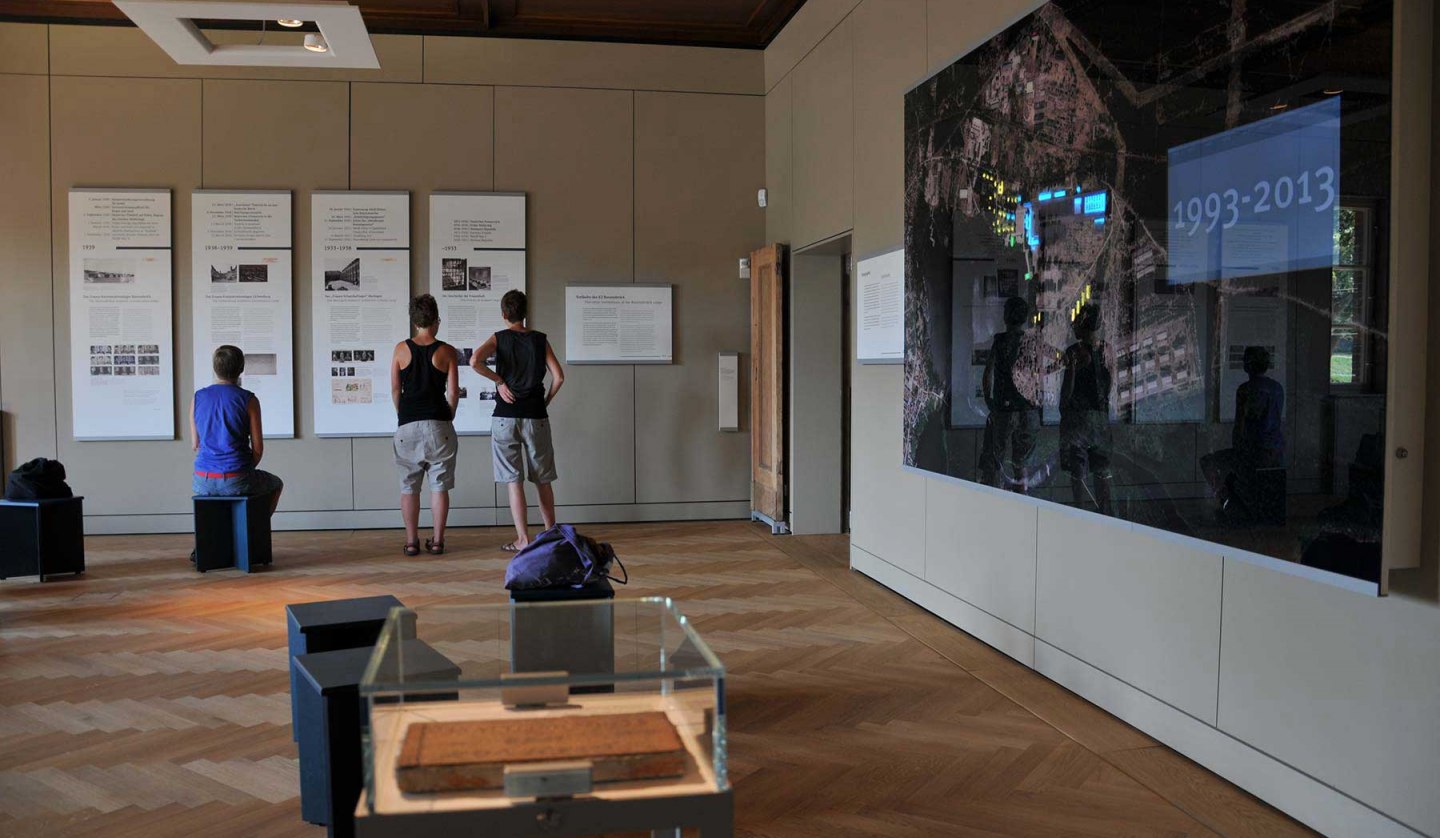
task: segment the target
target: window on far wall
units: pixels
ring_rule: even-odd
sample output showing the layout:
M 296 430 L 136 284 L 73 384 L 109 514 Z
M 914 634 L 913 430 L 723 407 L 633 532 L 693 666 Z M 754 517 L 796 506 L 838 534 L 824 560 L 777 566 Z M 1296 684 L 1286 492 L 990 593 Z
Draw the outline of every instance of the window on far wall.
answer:
M 1342 204 L 1336 218 L 1334 267 L 1332 271 L 1330 359 L 1330 381 L 1333 388 L 1363 388 L 1369 384 L 1370 337 L 1364 325 L 1368 321 L 1374 268 L 1373 227 L 1373 208 L 1357 204 Z

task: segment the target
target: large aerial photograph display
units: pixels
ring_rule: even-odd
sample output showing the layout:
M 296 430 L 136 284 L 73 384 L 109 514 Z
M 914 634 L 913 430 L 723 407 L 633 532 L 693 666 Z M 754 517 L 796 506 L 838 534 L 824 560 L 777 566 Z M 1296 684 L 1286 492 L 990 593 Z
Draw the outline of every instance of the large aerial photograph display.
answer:
M 1341 3 L 1253 0 L 1105 3 L 1077 0 L 1046 4 L 911 90 L 905 100 L 906 317 L 903 457 L 908 466 L 1371 582 L 1379 575 L 1383 487 L 1392 6 L 1378 0 Z

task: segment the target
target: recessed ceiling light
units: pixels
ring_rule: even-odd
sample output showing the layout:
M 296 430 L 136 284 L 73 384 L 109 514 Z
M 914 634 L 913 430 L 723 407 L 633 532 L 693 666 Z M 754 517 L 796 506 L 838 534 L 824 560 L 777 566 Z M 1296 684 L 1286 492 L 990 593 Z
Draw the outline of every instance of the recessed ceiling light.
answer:
M 1337 95 L 1343 92 L 1343 88 L 1334 88 L 1332 89 L 1324 89 L 1323 92 L 1326 95 Z
M 303 26 L 304 22 L 303 20 L 291 18 L 282 18 L 275 21 L 281 26 L 289 28 L 297 28 Z
M 1272 110 L 1279 111 L 1288 108 L 1288 105 L 1284 103 L 1277 103 L 1272 105 L 1270 109 Z
M 116 5 L 180 65 L 272 66 L 378 69 L 380 65 L 358 7 L 342 0 L 113 0 Z M 310 34 L 305 43 L 218 43 L 198 27 L 201 20 L 243 21 L 253 23 L 271 21 L 313 23 L 318 32 Z

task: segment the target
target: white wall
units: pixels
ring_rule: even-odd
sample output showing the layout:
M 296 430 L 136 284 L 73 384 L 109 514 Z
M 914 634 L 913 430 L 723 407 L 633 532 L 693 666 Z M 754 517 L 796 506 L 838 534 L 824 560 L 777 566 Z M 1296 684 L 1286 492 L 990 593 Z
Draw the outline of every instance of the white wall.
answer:
M 1428 602 L 1376 597 L 1258 565 L 1210 545 L 965 483 L 901 469 L 902 368 L 894 366 L 852 366 L 852 566 L 1316 828 L 1335 835 L 1440 834 L 1440 610 Z M 971 3 L 954 0 L 810 0 L 766 52 L 767 236 L 797 248 L 851 230 L 854 254 L 863 255 L 903 244 L 903 92 L 1039 5 L 1031 0 Z M 821 161 L 830 178 L 815 175 Z

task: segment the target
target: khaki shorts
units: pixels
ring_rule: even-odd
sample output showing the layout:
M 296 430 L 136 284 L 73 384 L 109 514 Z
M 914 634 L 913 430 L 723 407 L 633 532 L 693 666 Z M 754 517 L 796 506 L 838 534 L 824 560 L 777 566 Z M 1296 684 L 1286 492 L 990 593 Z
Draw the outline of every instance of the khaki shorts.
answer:
M 422 477 L 427 477 L 431 492 L 447 492 L 453 488 L 455 480 L 454 469 L 458 448 L 457 437 L 451 422 L 436 420 L 424 420 L 400 425 L 394 437 L 395 460 L 401 471 L 401 493 L 407 495 L 419 494 Z
M 492 421 L 492 442 L 494 482 L 505 483 L 521 482 L 527 474 L 530 482 L 538 484 L 552 484 L 557 478 L 549 419 L 517 419 L 494 417 Z

